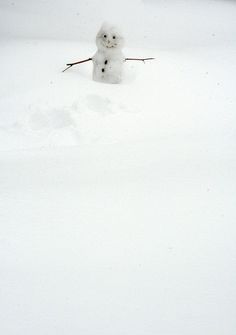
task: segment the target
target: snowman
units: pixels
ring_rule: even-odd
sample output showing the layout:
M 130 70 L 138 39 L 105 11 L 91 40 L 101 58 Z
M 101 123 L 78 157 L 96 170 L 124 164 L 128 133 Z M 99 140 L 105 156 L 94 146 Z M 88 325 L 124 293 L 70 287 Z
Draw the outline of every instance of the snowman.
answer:
M 118 28 L 113 25 L 104 22 L 96 36 L 97 51 L 93 57 L 80 61 L 73 63 L 68 63 L 67 68 L 62 71 L 65 71 L 74 65 L 83 63 L 89 61 L 93 61 L 93 80 L 106 83 L 116 84 L 120 83 L 122 79 L 122 75 L 123 65 L 125 61 L 131 60 L 135 60 L 142 61 L 154 59 L 155 58 L 125 58 L 122 52 L 122 49 L 124 45 L 124 39 L 121 33 Z
M 109 83 L 120 83 L 122 78 L 122 72 L 123 64 L 125 60 L 122 50 L 124 43 L 124 38 L 116 27 L 105 23 L 103 24 L 96 37 L 97 53 L 92 57 L 93 65 L 93 80 L 97 81 Z

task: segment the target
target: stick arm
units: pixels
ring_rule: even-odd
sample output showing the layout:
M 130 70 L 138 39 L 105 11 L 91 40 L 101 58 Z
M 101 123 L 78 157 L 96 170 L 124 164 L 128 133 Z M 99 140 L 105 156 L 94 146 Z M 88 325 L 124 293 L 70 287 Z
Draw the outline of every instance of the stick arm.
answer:
M 89 61 L 93 61 L 92 60 L 91 56 L 90 58 L 72 63 L 67 63 L 66 65 L 68 66 L 61 72 L 64 72 L 73 66 L 79 64 L 84 63 Z M 145 64 L 145 61 L 149 60 L 153 60 L 156 58 L 152 58 L 150 57 L 148 58 L 125 58 L 124 62 L 125 61 L 143 61 Z
M 143 61 L 145 63 L 146 60 L 154 60 L 155 58 L 150 57 L 148 58 L 125 58 L 125 61 Z
M 64 72 L 73 66 L 79 64 L 93 60 L 91 59 L 93 58 L 89 58 L 84 60 L 83 60 L 72 63 L 67 63 L 66 65 L 68 66 L 61 72 Z

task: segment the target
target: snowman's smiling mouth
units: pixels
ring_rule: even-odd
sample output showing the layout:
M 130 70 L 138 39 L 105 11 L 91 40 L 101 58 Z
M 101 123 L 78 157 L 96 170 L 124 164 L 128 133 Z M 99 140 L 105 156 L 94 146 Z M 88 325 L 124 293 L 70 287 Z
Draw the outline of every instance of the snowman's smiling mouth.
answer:
M 103 43 L 103 46 L 108 49 L 116 48 L 117 46 L 117 44 L 113 44 Z

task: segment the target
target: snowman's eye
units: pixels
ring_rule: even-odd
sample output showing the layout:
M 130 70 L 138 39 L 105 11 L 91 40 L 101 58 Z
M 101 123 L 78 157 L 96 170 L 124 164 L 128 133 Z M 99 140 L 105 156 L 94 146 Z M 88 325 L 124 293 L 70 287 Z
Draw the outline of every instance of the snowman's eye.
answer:
M 105 34 L 102 36 L 105 38 L 108 36 Z
M 116 36 L 113 36 L 113 39 L 116 39 Z

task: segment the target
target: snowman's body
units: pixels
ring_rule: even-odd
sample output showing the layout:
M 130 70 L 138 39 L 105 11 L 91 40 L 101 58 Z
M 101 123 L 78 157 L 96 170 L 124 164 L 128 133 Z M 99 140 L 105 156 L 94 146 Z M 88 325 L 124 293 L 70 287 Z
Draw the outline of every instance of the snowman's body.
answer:
M 92 59 L 93 61 L 93 79 L 96 81 L 111 83 L 120 83 L 122 79 L 122 71 L 124 59 L 125 59 L 121 51 L 119 52 L 110 52 L 100 51 L 98 50 Z
M 122 79 L 122 71 L 123 65 L 125 58 L 121 50 L 124 42 L 123 38 L 116 28 L 107 24 L 103 24 L 103 25 L 98 33 L 96 38 L 96 42 L 98 49 L 96 53 L 92 58 L 93 64 L 93 80 L 108 83 L 120 83 Z

